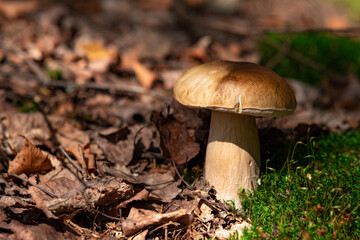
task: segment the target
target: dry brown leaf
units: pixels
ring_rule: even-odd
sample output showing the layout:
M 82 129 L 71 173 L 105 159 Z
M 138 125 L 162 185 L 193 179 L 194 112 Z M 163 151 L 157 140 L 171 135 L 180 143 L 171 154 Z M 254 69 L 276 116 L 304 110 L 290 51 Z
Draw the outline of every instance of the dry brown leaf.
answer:
M 64 123 L 58 126 L 54 126 L 54 127 L 57 131 L 56 135 L 60 143 L 63 148 L 69 148 L 73 146 L 84 145 L 89 143 L 90 141 L 89 135 L 85 132 L 74 126 L 68 122 L 64 122 Z
M 189 48 L 185 51 L 185 57 L 188 58 L 193 58 L 202 60 L 203 62 L 207 61 L 208 57 L 207 50 L 212 41 L 211 37 L 209 36 L 205 36 L 201 38 L 200 38 L 197 43 L 193 46 Z
M 68 67 L 71 72 L 75 75 L 75 79 L 78 84 L 83 84 L 91 80 L 92 77 L 93 79 L 94 74 L 93 72 L 84 66 L 82 66 L 82 63 L 76 62 L 77 63 L 72 63 L 68 64 Z
M 79 162 L 83 169 L 91 170 L 94 171 L 95 169 L 95 160 L 94 156 L 91 151 L 91 144 L 89 143 L 81 145 L 80 144 L 76 145 L 73 145 L 65 149 L 66 151 L 75 157 L 75 159 Z
M 86 56 L 89 61 L 96 61 L 102 59 L 114 59 L 117 57 L 117 53 L 116 49 L 112 48 L 105 48 L 103 42 L 98 40 L 84 39 L 85 40 L 79 39 L 76 43 L 76 51 L 78 54 Z
M 140 183 L 147 185 L 146 188 L 150 193 L 149 194 L 149 198 L 160 200 L 164 202 L 169 202 L 177 196 L 181 191 L 181 189 L 177 187 L 179 183 L 175 181 L 171 173 L 169 172 L 164 173 L 154 172 L 146 172 L 146 173 L 138 176 L 137 179 Z
M 27 174 L 32 173 L 43 171 L 47 171 L 52 169 L 52 166 L 47 154 L 42 153 L 40 149 L 35 147 L 27 138 L 20 152 L 16 156 L 14 160 L 9 163 L 9 167 L 8 172 L 9 174 L 13 173 L 18 175 L 23 173 Z
M 158 225 L 171 221 L 175 222 L 182 218 L 190 217 L 191 212 L 185 209 L 181 209 L 170 213 L 161 214 L 154 211 L 141 209 L 132 208 L 129 213 L 129 217 L 122 222 L 122 228 L 126 236 L 130 236 L 135 233 L 149 226 Z
M 124 69 L 129 69 L 133 70 L 137 78 L 143 87 L 149 89 L 157 78 L 157 74 L 156 74 L 150 70 L 143 64 L 138 60 L 139 56 L 139 50 L 143 48 L 144 47 L 140 45 L 129 51 L 124 53 L 121 58 L 122 60 L 121 64 Z
M 157 78 L 157 74 L 156 74 L 150 70 L 143 64 L 136 60 L 132 62 L 132 68 L 141 84 L 143 87 L 148 89 L 151 88 L 154 82 Z
M 119 179 L 110 177 L 98 178 L 87 182 L 87 188 L 82 184 L 64 177 L 58 177 L 60 178 L 55 178 L 43 183 L 39 184 L 42 187 L 50 191 L 58 196 L 58 198 L 52 198 L 47 195 L 35 187 L 30 187 L 29 191 L 33 197 L 38 206 L 45 206 L 50 210 L 57 213 L 70 212 L 80 209 L 96 208 L 95 206 L 114 204 L 131 197 L 134 192 L 132 186 L 125 183 Z
M 171 114 L 165 118 L 161 113 L 153 113 L 153 120 L 157 129 L 160 133 L 160 146 L 163 156 L 167 159 L 173 161 L 177 164 L 183 164 L 189 161 L 199 153 L 200 149 L 199 144 L 194 141 L 189 135 L 185 126 L 177 121 Z
M 0 12 L 8 18 L 10 19 L 14 19 L 19 17 L 25 14 L 30 13 L 36 10 L 40 7 L 40 3 L 37 1 L 22 0 L 20 1 L 1 1 L 0 4 Z
M 59 41 L 56 36 L 51 35 L 47 34 L 45 35 L 40 36 L 42 37 L 37 38 L 36 43 L 37 48 L 41 51 L 43 56 L 48 56 L 52 54 Z
M 11 113 L 9 114 L 4 113 L 6 118 L 3 122 L 7 128 L 7 132 L 9 136 L 9 141 L 13 148 L 17 149 L 17 146 L 15 146 L 15 142 L 18 142 L 18 138 L 24 139 L 18 135 L 24 136 L 35 145 L 40 144 L 50 139 L 51 133 L 42 114 L 38 112 L 36 113 Z
M 133 140 L 131 139 L 127 139 L 123 141 L 119 141 L 116 145 L 112 143 L 106 139 L 99 136 L 97 136 L 93 139 L 93 143 L 97 145 L 103 152 L 106 156 L 107 160 L 114 164 L 125 165 L 125 166 L 129 164 L 133 158 L 134 148 Z
M 130 238 L 130 240 L 146 240 L 146 236 L 148 232 L 148 229 L 145 230 Z
M 11 231 L 15 234 L 10 235 L 8 239 L 24 239 L 28 240 L 51 239 L 61 239 L 59 240 L 67 239 L 71 240 L 72 239 L 78 239 L 77 236 L 72 233 L 68 232 L 62 232 L 58 231 L 53 227 L 50 225 L 43 223 L 41 223 L 37 225 L 25 225 L 15 220 L 14 220 L 10 222 L 10 227 Z
M 130 202 L 136 201 L 147 200 L 149 196 L 149 191 L 148 191 L 145 189 L 143 189 L 143 190 L 137 193 L 132 197 L 129 199 L 125 201 L 124 201 L 117 206 L 117 208 L 126 208 L 127 204 L 132 203 Z
M 86 57 L 89 62 L 85 68 L 91 71 L 98 73 L 103 73 L 107 71 L 112 63 L 116 63 L 118 58 L 118 54 L 117 50 L 113 47 L 105 47 L 102 40 L 96 40 L 89 38 L 91 37 L 84 36 L 77 38 L 75 45 L 75 51 L 77 55 Z
M 105 129 L 98 134 L 93 137 L 93 143 L 97 145 L 103 152 L 106 156 L 107 160 L 115 164 L 122 165 L 128 165 L 133 159 L 135 152 L 138 158 L 143 152 L 148 150 L 153 147 L 154 148 L 158 147 L 158 140 L 156 135 L 156 131 L 154 127 L 148 127 L 144 125 L 137 124 L 131 127 L 115 128 Z

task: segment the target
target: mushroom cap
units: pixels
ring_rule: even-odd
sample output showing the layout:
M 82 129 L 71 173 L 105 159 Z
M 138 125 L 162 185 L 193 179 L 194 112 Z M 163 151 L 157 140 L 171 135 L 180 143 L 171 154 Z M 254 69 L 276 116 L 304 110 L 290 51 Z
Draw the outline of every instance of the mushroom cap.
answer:
M 291 88 L 284 79 L 271 70 L 253 63 L 243 62 L 232 62 L 219 60 L 196 66 L 186 71 L 177 81 L 174 87 L 174 96 L 177 101 L 186 106 L 198 108 L 207 108 L 212 110 L 225 111 L 248 115 L 268 117 L 277 117 L 291 114 L 295 109 L 297 104 L 295 96 Z

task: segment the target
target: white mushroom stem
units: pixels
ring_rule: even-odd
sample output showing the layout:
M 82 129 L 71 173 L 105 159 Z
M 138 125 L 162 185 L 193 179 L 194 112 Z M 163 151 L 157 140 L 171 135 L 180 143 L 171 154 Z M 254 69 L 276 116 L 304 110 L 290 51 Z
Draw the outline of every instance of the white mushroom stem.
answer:
M 207 147 L 205 167 L 205 179 L 216 189 L 218 199 L 225 200 L 234 200 L 237 207 L 241 206 L 238 192 L 240 188 L 254 190 L 256 187 L 260 166 L 260 159 L 259 140 L 255 117 L 247 115 L 230 113 L 217 111 L 212 111 L 208 144 Z

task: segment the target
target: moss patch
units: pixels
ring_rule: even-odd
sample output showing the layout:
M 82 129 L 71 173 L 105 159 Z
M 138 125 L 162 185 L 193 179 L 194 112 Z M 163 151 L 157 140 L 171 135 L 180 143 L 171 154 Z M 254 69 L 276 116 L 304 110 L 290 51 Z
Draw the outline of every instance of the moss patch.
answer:
M 308 239 L 356 239 L 360 234 L 360 131 L 338 135 L 334 134 L 314 139 L 309 139 L 307 143 L 298 142 L 291 152 L 283 168 L 278 170 L 268 167 L 266 172 L 261 179 L 261 184 L 257 190 L 251 193 L 242 192 L 243 202 L 243 214 L 251 219 L 254 228 L 244 235 L 243 239 L 253 239 L 262 236 L 291 239 L 303 238 Z

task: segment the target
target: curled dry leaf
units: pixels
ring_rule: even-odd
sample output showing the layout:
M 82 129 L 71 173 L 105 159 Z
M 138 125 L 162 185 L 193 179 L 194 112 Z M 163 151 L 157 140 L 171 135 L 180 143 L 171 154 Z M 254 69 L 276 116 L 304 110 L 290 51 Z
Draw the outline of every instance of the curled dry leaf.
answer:
M 48 171 L 52 169 L 52 166 L 50 161 L 48 155 L 43 153 L 40 149 L 35 147 L 27 138 L 25 142 L 20 151 L 16 156 L 14 160 L 9 163 L 9 167 L 8 172 L 9 174 L 13 173 L 18 175 L 23 173 L 27 174 L 32 173 L 43 171 Z
M 126 208 L 127 204 L 132 203 L 130 202 L 136 201 L 147 200 L 149 196 L 149 191 L 148 191 L 145 189 L 142 190 L 129 199 L 120 203 L 117 207 L 118 208 Z

